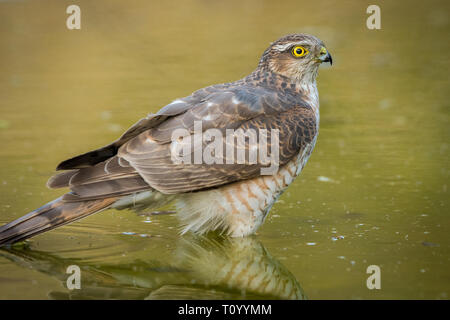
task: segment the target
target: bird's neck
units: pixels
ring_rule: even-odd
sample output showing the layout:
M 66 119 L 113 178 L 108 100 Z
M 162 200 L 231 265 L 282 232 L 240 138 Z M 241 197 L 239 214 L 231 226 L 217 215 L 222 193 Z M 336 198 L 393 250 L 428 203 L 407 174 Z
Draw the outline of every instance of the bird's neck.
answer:
M 281 91 L 296 96 L 301 96 L 301 98 L 310 104 L 318 114 L 319 106 L 319 98 L 315 75 L 312 74 L 308 76 L 295 78 L 291 78 L 281 74 L 273 72 L 265 68 L 258 68 L 243 80 L 254 84 L 273 88 L 274 90 Z

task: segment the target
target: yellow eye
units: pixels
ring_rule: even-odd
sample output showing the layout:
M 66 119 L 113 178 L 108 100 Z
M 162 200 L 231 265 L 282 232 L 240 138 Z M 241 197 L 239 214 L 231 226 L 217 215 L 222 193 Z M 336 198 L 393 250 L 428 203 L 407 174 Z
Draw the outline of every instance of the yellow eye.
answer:
M 294 46 L 292 50 L 292 55 L 297 58 L 302 57 L 308 54 L 309 53 L 308 50 L 301 46 Z

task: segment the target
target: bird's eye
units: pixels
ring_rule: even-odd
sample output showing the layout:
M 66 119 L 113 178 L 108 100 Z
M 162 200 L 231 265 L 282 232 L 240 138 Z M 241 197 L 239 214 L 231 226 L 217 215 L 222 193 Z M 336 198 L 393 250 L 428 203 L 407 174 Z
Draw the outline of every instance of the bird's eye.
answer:
M 308 54 L 309 53 L 308 50 L 301 46 L 294 46 L 292 50 L 292 55 L 297 58 L 302 57 Z

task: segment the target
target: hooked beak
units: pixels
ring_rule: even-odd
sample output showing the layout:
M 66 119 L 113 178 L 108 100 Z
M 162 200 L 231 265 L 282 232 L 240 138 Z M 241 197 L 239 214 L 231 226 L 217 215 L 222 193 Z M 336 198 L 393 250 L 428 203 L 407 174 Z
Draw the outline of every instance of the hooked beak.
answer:
M 320 51 L 320 54 L 318 58 L 317 57 L 317 61 L 321 63 L 328 62 L 332 65 L 332 57 L 325 47 L 322 47 Z
M 331 66 L 332 64 L 332 57 L 328 52 L 327 55 L 325 57 L 322 61 L 323 62 L 329 62 Z

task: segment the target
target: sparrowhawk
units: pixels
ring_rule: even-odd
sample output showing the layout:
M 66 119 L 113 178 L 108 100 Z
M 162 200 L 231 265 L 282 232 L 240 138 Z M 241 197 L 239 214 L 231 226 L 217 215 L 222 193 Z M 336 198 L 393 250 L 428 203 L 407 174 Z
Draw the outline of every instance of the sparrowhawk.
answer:
M 319 100 L 316 81 L 319 65 L 324 62 L 332 63 L 332 58 L 322 41 L 313 36 L 305 34 L 292 34 L 281 38 L 271 44 L 264 52 L 256 69 L 244 78 L 233 82 L 210 86 L 199 90 L 184 98 L 178 99 L 137 122 L 117 140 L 102 148 L 71 158 L 59 164 L 56 170 L 62 170 L 48 180 L 49 188 L 70 188 L 70 192 L 14 221 L 0 227 L 0 245 L 13 243 L 85 217 L 108 208 L 129 208 L 139 210 L 159 207 L 172 201 L 176 203 L 178 216 L 183 227 L 182 232 L 204 233 L 217 230 L 234 237 L 246 236 L 254 233 L 263 222 L 274 202 L 301 171 L 315 146 L 319 125 Z M 195 129 L 197 122 L 201 122 L 201 133 L 207 134 L 213 130 L 225 133 L 229 130 L 250 129 L 260 132 L 278 132 L 278 149 L 274 150 L 275 136 L 270 136 L 271 153 L 276 152 L 278 169 L 268 176 L 261 173 L 268 163 L 233 162 L 195 163 L 174 161 L 172 150 L 180 140 L 172 138 L 174 131 L 182 129 L 189 133 L 182 138 L 191 138 L 196 134 Z M 252 151 L 260 141 L 248 139 L 240 148 Z M 222 139 L 223 148 L 230 141 Z M 228 156 L 215 154 L 218 158 Z

